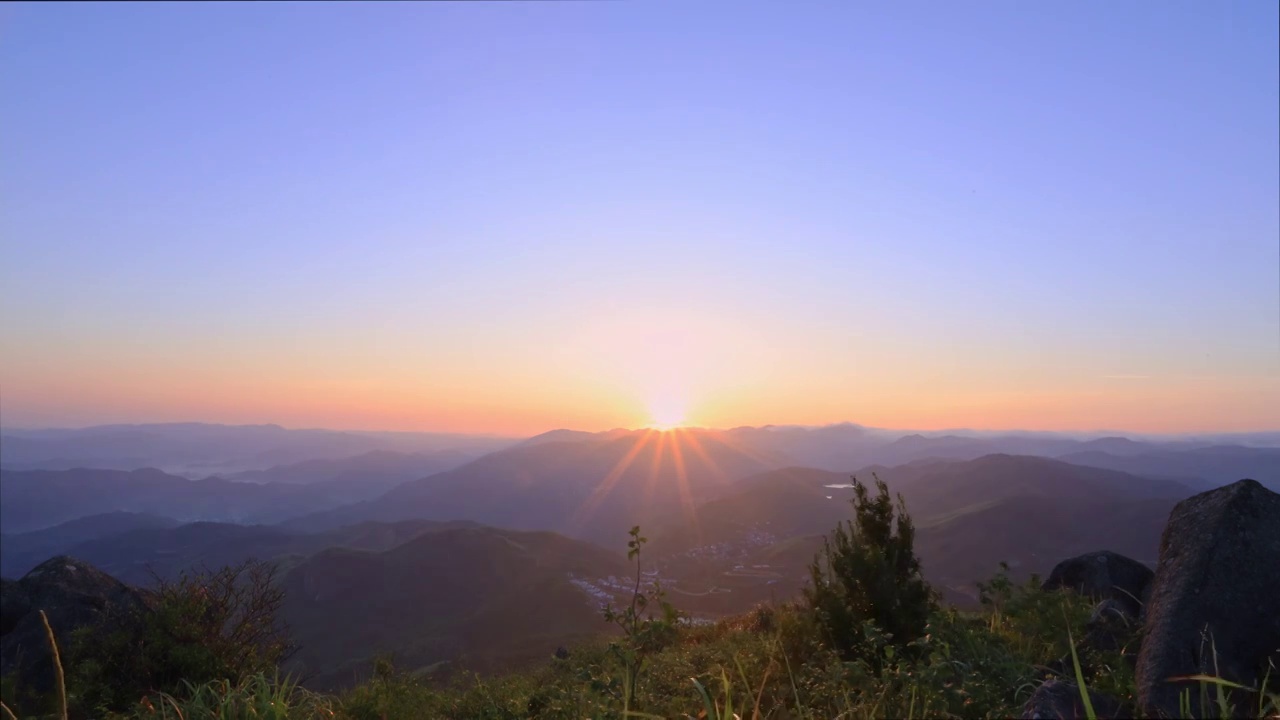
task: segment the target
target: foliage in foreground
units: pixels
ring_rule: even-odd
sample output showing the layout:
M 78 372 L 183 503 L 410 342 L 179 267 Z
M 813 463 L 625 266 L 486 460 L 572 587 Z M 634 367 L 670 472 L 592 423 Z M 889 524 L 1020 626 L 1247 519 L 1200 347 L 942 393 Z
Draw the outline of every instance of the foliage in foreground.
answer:
M 924 634 L 936 602 L 931 590 L 922 577 L 920 562 L 914 552 L 914 527 L 900 495 L 894 503 L 885 483 L 876 477 L 877 495 L 872 499 L 866 486 L 853 478 L 853 518 L 839 525 L 824 542 L 824 548 L 811 566 L 811 581 L 805 592 L 805 597 L 828 645 L 848 661 L 858 657 L 873 661 L 877 659 L 875 643 L 886 642 L 905 650 Z M 868 646 L 867 625 L 877 628 L 874 642 Z
M 64 647 L 66 713 L 71 717 L 103 717 L 113 712 L 129 711 L 144 695 L 154 694 L 158 697 L 195 696 L 195 689 L 213 683 L 218 687 L 265 688 L 262 678 L 271 678 L 291 650 L 286 630 L 278 618 L 283 599 L 274 564 L 251 560 L 218 569 L 193 569 L 172 580 L 157 577 L 146 608 L 110 608 L 99 621 L 58 640 Z M 29 697 L 15 682 L 7 682 L 0 691 L 6 704 L 26 714 L 54 711 L 53 698 Z
M 237 687 L 255 677 L 272 675 L 291 650 L 286 630 L 278 618 L 284 596 L 276 580 L 275 564 L 251 560 L 232 566 L 183 572 L 174 581 L 155 576 L 152 609 L 148 617 L 136 621 L 107 619 L 108 628 L 85 628 L 71 641 L 69 686 L 74 689 L 73 699 L 78 708 L 101 711 L 122 709 L 147 692 L 178 694 L 218 681 L 226 688 Z

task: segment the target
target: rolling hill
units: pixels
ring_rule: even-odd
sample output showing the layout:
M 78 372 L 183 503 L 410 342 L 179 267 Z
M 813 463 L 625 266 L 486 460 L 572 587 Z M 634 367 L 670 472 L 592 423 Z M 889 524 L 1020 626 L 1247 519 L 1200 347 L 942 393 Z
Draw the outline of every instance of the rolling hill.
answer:
M 288 669 L 312 677 L 310 684 L 326 688 L 347 684 L 367 676 L 373 657 L 390 654 L 400 668 L 413 671 L 448 661 L 473 669 L 491 669 L 551 655 L 558 645 L 605 631 L 598 603 L 569 581 L 571 575 L 600 577 L 626 572 L 625 558 L 592 545 L 547 532 L 517 532 L 475 527 L 431 532 L 382 553 L 336 548 L 319 552 L 290 570 L 282 582 L 286 595 L 284 616 L 301 648 Z
M 163 578 L 172 578 L 182 571 L 191 568 L 233 565 L 248 559 L 272 560 L 288 567 L 322 550 L 336 548 L 376 551 L 389 549 L 426 533 L 473 526 L 469 523 L 445 523 L 415 520 L 396 523 L 364 523 L 315 534 L 293 532 L 274 526 L 203 522 L 171 527 L 141 528 L 61 547 L 36 560 L 37 564 L 53 554 L 65 554 L 88 562 L 126 583 L 138 586 L 150 586 L 153 572 Z M 18 575 L 25 571 L 20 565 L 14 565 L 13 573 L 6 569 L 6 574 Z
M 1106 547 L 1139 558 L 1153 558 L 1167 514 L 1177 501 L 1196 492 L 1182 484 L 1035 457 L 992 455 L 969 461 L 924 461 L 876 471 L 894 493 L 901 493 L 917 527 L 917 547 L 929 582 L 946 589 L 951 601 L 967 604 L 977 598 L 973 582 L 991 577 L 1000 561 L 1009 561 L 1016 576 L 1047 571 L 1064 556 Z M 847 475 L 805 468 L 788 468 L 754 476 L 697 509 L 697 522 L 664 528 L 652 545 L 666 574 L 679 578 L 713 578 L 694 586 L 697 590 L 719 587 L 714 606 L 700 599 L 695 602 L 712 612 L 735 612 L 768 597 L 784 597 L 797 593 L 806 578 L 807 566 L 822 543 L 822 536 L 852 515 Z M 752 584 L 741 580 L 744 570 L 751 569 L 765 581 Z M 858 475 L 869 484 L 870 471 Z M 676 587 L 690 587 L 682 579 Z

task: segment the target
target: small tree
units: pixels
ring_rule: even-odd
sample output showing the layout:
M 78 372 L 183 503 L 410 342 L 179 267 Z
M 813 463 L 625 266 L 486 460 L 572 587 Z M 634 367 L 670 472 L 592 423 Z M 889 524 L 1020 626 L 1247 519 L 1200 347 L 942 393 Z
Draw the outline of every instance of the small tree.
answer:
M 805 597 L 828 643 L 846 659 L 855 658 L 863 649 L 869 623 L 887 636 L 890 643 L 902 648 L 923 635 L 935 603 L 932 591 L 922 578 L 919 560 L 913 552 L 914 528 L 900 495 L 894 503 L 885 483 L 873 475 L 878 492 L 874 498 L 869 495 L 867 487 L 854 477 L 853 519 L 840 524 L 824 542 L 824 547 L 811 565 L 811 585 L 805 589 Z
M 681 614 L 665 598 L 665 594 L 656 579 L 648 595 L 641 591 L 641 574 L 640 554 L 642 545 L 648 540 L 640 535 L 639 525 L 631 528 L 628 546 L 628 560 L 634 560 L 636 570 L 635 583 L 630 604 L 616 609 L 609 603 L 601 610 L 606 621 L 616 625 L 623 631 L 623 641 L 610 643 L 609 650 L 623 666 L 622 700 L 625 715 L 633 710 L 640 673 L 645 656 L 662 648 L 675 634 Z M 660 610 L 657 616 L 649 609 L 652 604 Z

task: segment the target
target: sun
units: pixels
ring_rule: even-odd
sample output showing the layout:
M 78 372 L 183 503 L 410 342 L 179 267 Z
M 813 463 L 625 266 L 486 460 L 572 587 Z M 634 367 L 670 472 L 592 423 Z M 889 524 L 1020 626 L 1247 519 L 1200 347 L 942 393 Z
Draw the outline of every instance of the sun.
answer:
M 649 421 L 649 427 L 660 430 L 668 430 L 680 427 L 685 423 L 686 408 L 684 401 L 672 393 L 651 398 L 648 403 Z

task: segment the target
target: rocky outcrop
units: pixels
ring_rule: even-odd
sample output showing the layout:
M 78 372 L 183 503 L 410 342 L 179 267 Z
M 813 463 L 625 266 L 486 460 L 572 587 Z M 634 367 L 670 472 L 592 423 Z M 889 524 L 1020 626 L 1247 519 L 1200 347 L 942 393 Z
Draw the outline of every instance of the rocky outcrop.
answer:
M 1154 575 L 1153 571 L 1138 561 L 1110 551 L 1099 551 L 1082 555 L 1062 561 L 1055 566 L 1043 586 L 1045 590 L 1070 589 L 1096 600 L 1114 600 L 1134 619 L 1141 613 L 1143 596 Z
M 1140 712 L 1149 717 L 1179 717 L 1179 693 L 1188 686 L 1169 679 L 1203 672 L 1255 688 L 1268 658 L 1280 656 L 1280 496 L 1252 480 L 1244 480 L 1188 499 L 1175 506 L 1162 538 L 1159 562 L 1152 580 L 1144 627 L 1144 638 L 1136 668 Z M 1248 699 L 1241 697 L 1237 705 L 1243 708 Z
M 1082 720 L 1088 716 L 1079 687 L 1073 683 L 1056 680 L 1051 680 L 1040 685 L 1024 705 L 1021 717 L 1026 720 Z M 1089 698 L 1095 717 L 1111 719 L 1133 717 L 1131 713 L 1115 698 L 1090 691 Z
M 16 581 L 0 577 L 0 636 L 7 634 L 15 628 L 19 621 L 31 608 L 31 601 L 23 587 Z
M 54 676 L 51 651 L 39 611 L 44 610 L 62 652 L 66 654 L 73 632 L 80 628 L 110 621 L 114 627 L 141 617 L 148 610 L 143 595 L 88 564 L 65 556 L 58 556 L 42 563 L 18 581 L 5 580 L 0 598 L 0 675 L 15 676 L 20 686 L 27 692 L 45 693 L 52 689 Z

